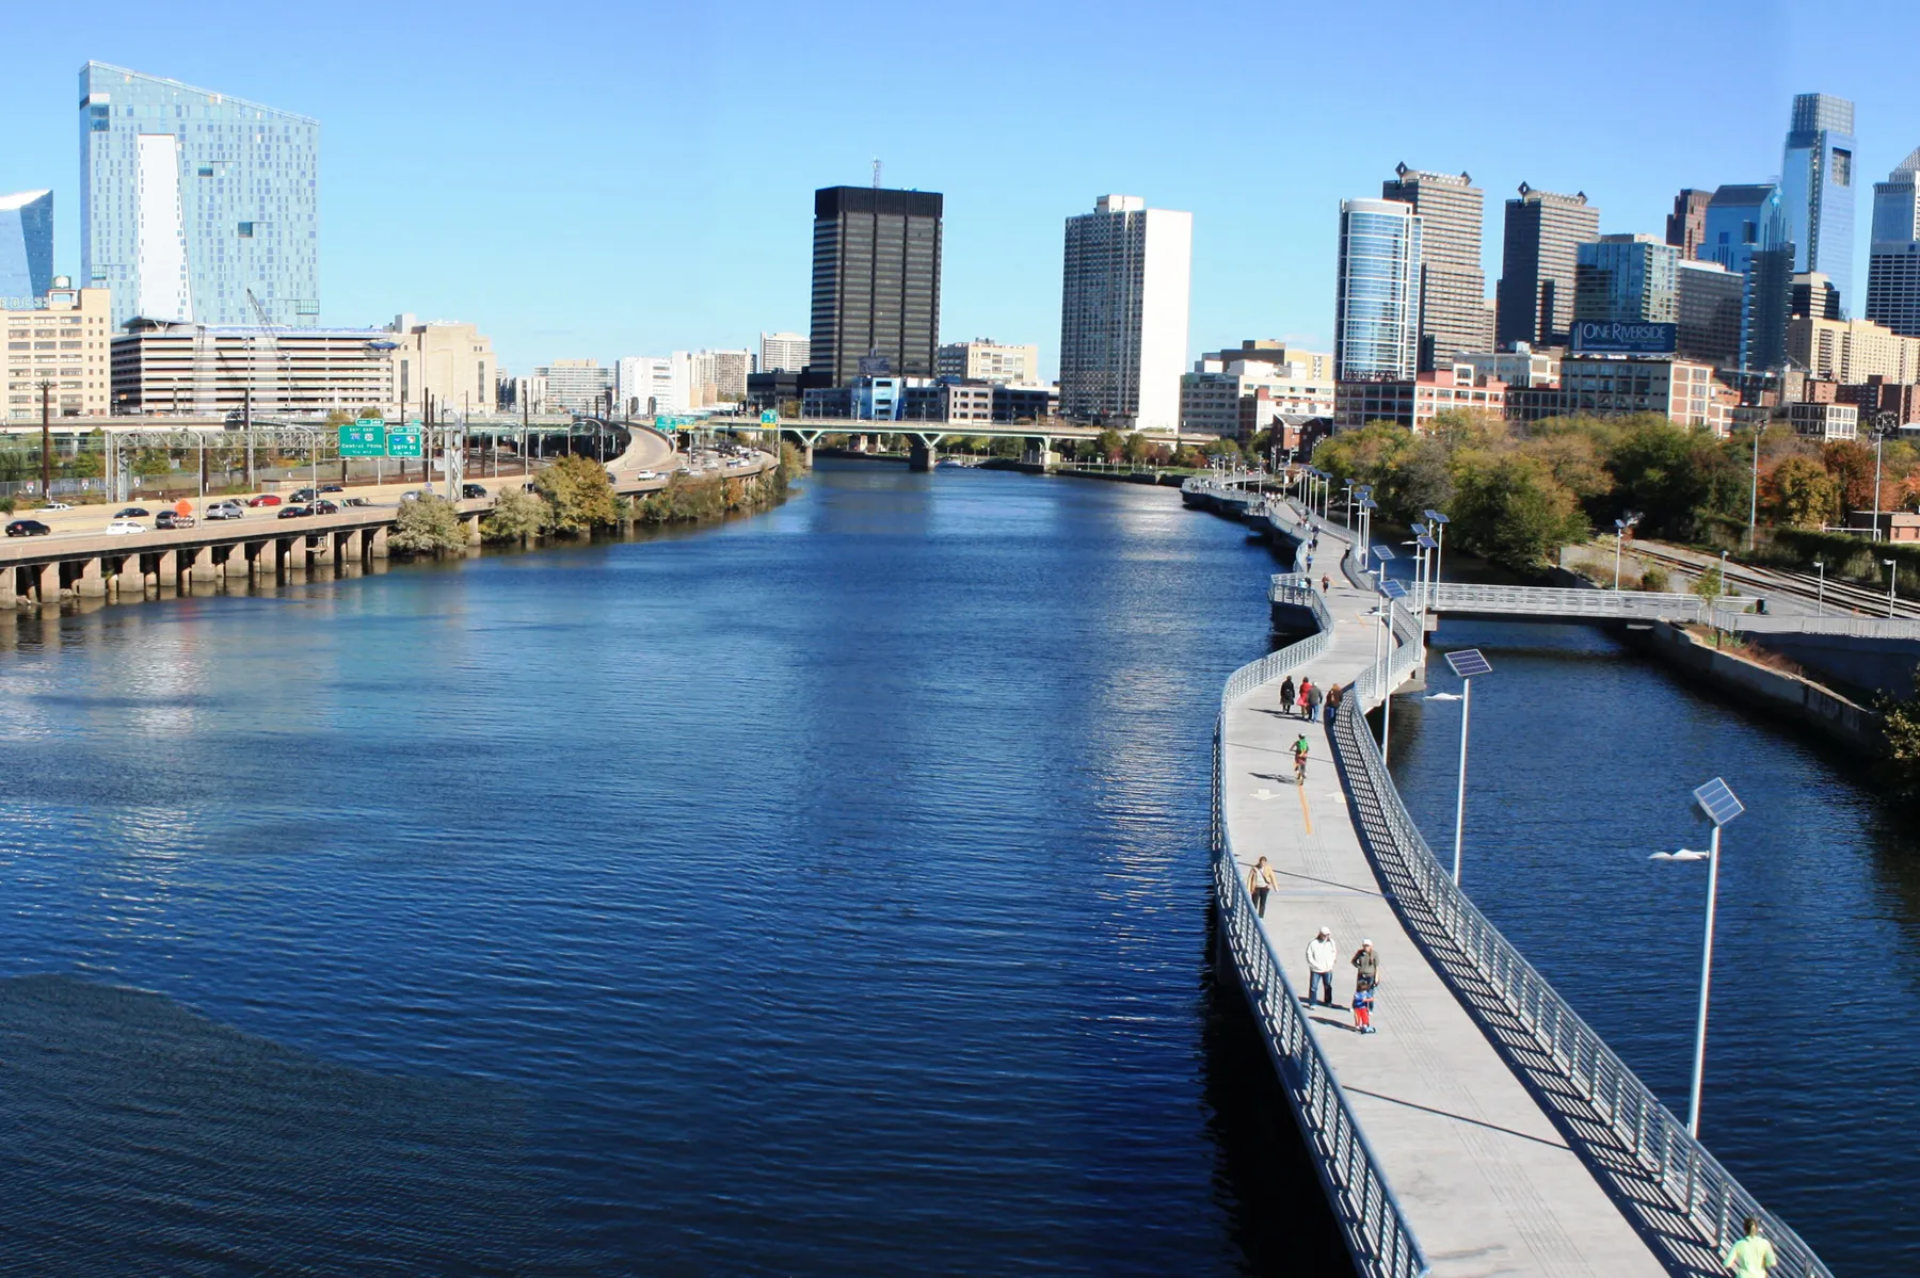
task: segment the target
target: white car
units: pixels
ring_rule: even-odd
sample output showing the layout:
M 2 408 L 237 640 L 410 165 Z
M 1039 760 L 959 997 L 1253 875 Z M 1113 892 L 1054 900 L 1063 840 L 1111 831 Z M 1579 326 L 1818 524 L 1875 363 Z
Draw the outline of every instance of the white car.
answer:
M 110 535 L 121 535 L 142 533 L 147 530 L 139 521 L 131 519 L 117 519 L 110 522 L 105 531 Z
M 645 481 L 654 480 L 660 478 L 659 473 L 649 470 L 642 470 L 635 473 L 634 478 L 638 481 Z
M 245 518 L 245 509 L 239 502 L 228 500 L 214 503 L 207 508 L 205 518 L 209 520 L 229 520 Z
M 55 501 L 46 503 L 40 508 L 44 510 L 66 510 L 71 509 L 70 505 L 62 502 Z

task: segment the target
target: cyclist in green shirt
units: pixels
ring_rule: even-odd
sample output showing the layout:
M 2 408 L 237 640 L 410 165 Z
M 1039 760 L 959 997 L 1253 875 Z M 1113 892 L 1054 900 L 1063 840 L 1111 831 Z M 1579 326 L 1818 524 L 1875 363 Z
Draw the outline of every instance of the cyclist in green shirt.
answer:
M 1736 1278 L 1767 1278 L 1777 1263 L 1777 1256 L 1769 1240 L 1759 1233 L 1759 1219 L 1749 1216 L 1744 1223 L 1745 1235 L 1732 1246 L 1723 1261 L 1723 1268 Z

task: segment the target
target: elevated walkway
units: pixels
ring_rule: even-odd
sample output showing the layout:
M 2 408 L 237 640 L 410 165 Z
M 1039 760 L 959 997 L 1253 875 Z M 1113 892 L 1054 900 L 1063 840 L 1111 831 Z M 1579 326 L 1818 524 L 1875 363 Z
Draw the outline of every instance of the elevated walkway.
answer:
M 1303 574 L 1275 578 L 1274 595 L 1314 616 L 1319 632 L 1237 672 L 1224 691 L 1216 741 L 1215 875 L 1221 936 L 1363 1275 L 1712 1275 L 1745 1214 L 1761 1215 L 1781 1255 L 1780 1278 L 1827 1273 L 1795 1235 L 1765 1214 L 1455 888 L 1402 808 L 1363 714 L 1422 666 L 1422 630 L 1415 616 L 1392 606 L 1389 636 L 1359 573 L 1321 593 Z M 1287 674 L 1349 689 L 1331 725 L 1282 716 L 1274 688 Z M 1338 941 L 1334 1009 L 1302 1007 L 1295 992 L 1306 978 L 1304 945 L 1324 925 Z M 1370 938 L 1383 963 L 1374 1036 L 1351 1029 L 1352 952 Z M 1252 864 L 1265 855 L 1280 883 L 1258 918 L 1245 883 Z M 1311 758 L 1304 787 L 1293 784 L 1289 745 L 1304 732 Z M 1322 527 L 1316 567 L 1347 551 L 1344 530 Z M 1299 518 L 1291 509 L 1253 516 L 1284 532 Z

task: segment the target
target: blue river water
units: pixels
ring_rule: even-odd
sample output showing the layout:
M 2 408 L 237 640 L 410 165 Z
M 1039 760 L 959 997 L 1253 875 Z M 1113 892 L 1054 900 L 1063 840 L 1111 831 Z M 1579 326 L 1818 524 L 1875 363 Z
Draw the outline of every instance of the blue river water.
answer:
M 0 622 L 0 768 L 0 1274 L 1209 1274 L 1341 1272 L 1342 1256 L 1241 1004 L 1208 978 L 1207 737 L 1224 675 L 1262 650 L 1269 555 L 1228 522 L 1183 511 L 1173 490 L 995 474 L 825 465 L 773 513 L 694 533 L 420 567 L 278 590 Z M 1497 672 L 1476 686 L 1467 886 L 1530 956 L 1676 1109 L 1685 1105 L 1704 867 L 1648 863 L 1648 852 L 1704 842 L 1684 794 L 1723 773 L 1751 809 L 1728 833 L 1706 1128 L 1711 1147 L 1845 1272 L 1887 1271 L 1920 1242 L 1899 1203 L 1920 1175 L 1920 1115 L 1905 1065 L 1915 1058 L 1917 860 L 1843 758 L 1682 684 L 1595 631 L 1457 624 L 1441 640 L 1486 646 Z M 1450 831 L 1458 705 L 1411 695 L 1395 707 L 1393 763 L 1433 843 Z
M 1241 1005 L 1214 997 L 1208 978 L 1207 745 L 1221 680 L 1263 646 L 1268 554 L 1232 525 L 1184 512 L 1171 489 L 843 464 L 824 467 L 780 510 L 698 533 L 419 567 L 247 596 L 217 596 L 4 623 L 0 874 L 0 1272 L 28 1274 L 1234 1274 L 1341 1259 Z

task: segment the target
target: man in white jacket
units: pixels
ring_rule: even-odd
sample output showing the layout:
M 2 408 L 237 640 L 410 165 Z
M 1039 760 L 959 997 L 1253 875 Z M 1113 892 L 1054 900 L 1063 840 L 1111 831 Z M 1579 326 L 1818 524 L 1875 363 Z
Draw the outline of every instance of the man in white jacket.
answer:
M 1309 985 L 1305 1000 L 1310 1007 L 1316 1003 L 1316 994 L 1324 992 L 1323 1004 L 1333 1008 L 1332 970 L 1337 957 L 1337 947 L 1329 928 L 1323 927 L 1315 938 L 1308 942 L 1305 953 L 1309 969 Z

